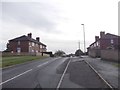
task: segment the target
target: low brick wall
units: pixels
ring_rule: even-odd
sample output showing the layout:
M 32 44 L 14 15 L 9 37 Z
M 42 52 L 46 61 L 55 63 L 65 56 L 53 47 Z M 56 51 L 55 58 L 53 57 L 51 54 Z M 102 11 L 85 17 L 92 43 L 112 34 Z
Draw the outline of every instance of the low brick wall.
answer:
M 88 55 L 92 57 L 100 57 L 100 50 L 98 49 L 91 49 L 90 51 L 89 49 Z
M 28 52 L 17 53 L 13 52 L 15 53 L 5 52 L 4 52 L 3 51 L 2 56 L 30 56 L 28 55 L 38 56 L 42 54 L 40 53 L 26 53 Z
M 3 52 L 2 54 L 3 58 L 5 56 L 31 56 L 29 55 L 36 56 L 42 56 L 42 53 L 26 53 L 28 52 L 17 53 L 13 52 L 15 53 L 7 52 Z M 43 56 L 49 56 L 51 55 L 47 54 L 43 53 Z
M 118 61 L 120 59 L 119 56 L 120 58 L 120 53 L 118 53 L 118 50 L 101 50 L 101 59 L 112 61 Z
M 36 53 L 36 56 L 42 56 L 42 53 Z M 47 54 L 43 53 L 43 56 L 49 56 L 51 55 Z

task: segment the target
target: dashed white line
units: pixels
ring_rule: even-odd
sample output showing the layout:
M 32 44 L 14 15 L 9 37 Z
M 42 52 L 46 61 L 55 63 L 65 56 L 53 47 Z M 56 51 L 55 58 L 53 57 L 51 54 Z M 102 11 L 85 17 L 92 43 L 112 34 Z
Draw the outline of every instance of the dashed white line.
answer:
M 44 63 L 39 65 L 36 67 L 40 67 L 50 62 L 46 62 Z
M 70 58 L 69 62 L 68 62 L 66 67 L 64 71 L 58 84 L 56 90 L 58 90 L 59 89 L 63 79 L 66 72 L 71 61 L 71 60 Z
M 33 70 L 31 69 L 29 70 L 28 70 L 16 76 L 15 76 L 12 78 L 0 83 L 0 85 L 1 85 L 10 81 L 14 79 L 27 73 Z
M 58 59 L 60 58 L 58 58 L 51 61 L 48 61 L 44 63 L 37 66 L 38 67 L 40 67 L 49 63 L 52 62 L 56 61 Z

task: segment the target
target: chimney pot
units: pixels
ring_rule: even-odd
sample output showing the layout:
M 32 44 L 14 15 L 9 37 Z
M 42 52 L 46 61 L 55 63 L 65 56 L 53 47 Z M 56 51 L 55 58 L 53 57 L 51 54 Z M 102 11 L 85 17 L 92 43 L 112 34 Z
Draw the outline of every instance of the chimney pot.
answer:
M 37 36 L 36 39 L 39 43 L 40 39 L 39 36 L 38 38 Z
M 99 40 L 99 36 L 95 36 L 95 41 L 98 41 Z
M 104 30 L 103 32 L 102 30 L 100 33 L 100 38 L 104 38 L 103 37 L 105 34 Z
M 28 37 L 31 38 L 32 38 L 32 33 L 28 33 Z

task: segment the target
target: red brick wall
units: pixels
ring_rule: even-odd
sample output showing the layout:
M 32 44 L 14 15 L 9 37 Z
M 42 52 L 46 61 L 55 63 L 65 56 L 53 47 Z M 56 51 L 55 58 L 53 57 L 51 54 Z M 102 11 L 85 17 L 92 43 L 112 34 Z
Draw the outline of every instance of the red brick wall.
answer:
M 20 45 L 18 45 L 18 42 L 9 41 L 11 42 L 9 42 L 10 46 L 10 50 L 11 49 L 14 51 L 12 52 L 17 52 L 17 49 L 18 47 L 21 48 L 21 52 L 28 52 L 28 48 L 29 44 L 28 41 L 20 41 Z
M 40 49 L 40 47 L 37 43 L 37 46 L 35 43 L 33 47 L 32 42 L 26 41 L 20 41 L 20 45 L 18 45 L 18 42 L 13 41 L 15 42 L 11 41 L 8 43 L 10 44 L 10 48 L 13 52 L 17 52 L 17 48 L 21 48 L 21 52 L 29 52 L 29 45 L 30 47 L 31 45 L 31 50 L 34 50 L 36 53 L 36 51 L 41 52 L 45 52 L 46 50 L 46 48 L 41 49 L 43 48 L 41 47 Z M 30 45 L 29 44 L 30 42 Z
M 104 39 L 100 39 L 100 48 L 103 49 L 107 49 L 107 47 L 113 45 L 113 46 L 117 46 L 118 44 L 118 39 L 116 38 L 112 39 L 115 41 L 113 42 L 115 43 L 111 44 L 111 39 L 106 39 L 102 38 Z
M 92 57 L 100 57 L 100 53 L 101 55 L 100 50 L 101 49 L 91 49 L 90 51 L 89 49 L 88 55 Z
M 101 59 L 111 61 L 118 61 L 120 54 L 119 52 L 118 54 L 118 50 L 101 50 Z

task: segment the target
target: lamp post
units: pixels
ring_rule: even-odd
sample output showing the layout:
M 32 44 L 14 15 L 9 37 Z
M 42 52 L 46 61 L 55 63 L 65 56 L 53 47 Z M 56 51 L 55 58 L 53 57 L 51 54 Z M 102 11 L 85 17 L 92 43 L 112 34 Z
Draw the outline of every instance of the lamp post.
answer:
M 85 39 L 85 29 L 84 24 L 80 24 L 83 26 L 83 31 L 84 43 L 84 54 L 86 52 L 86 48 Z

